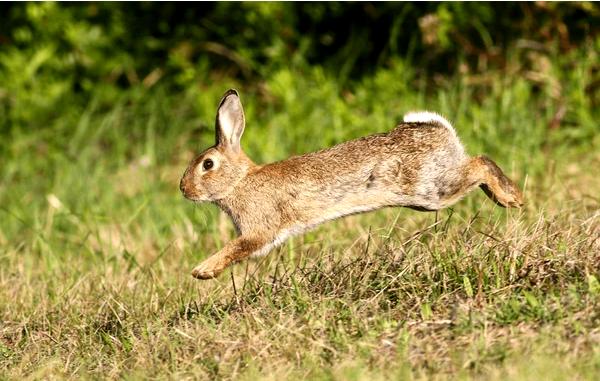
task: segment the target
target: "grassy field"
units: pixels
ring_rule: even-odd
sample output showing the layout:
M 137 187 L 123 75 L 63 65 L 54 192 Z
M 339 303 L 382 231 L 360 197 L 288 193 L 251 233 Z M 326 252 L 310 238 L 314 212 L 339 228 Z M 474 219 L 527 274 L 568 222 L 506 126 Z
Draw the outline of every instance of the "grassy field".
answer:
M 247 86 L 222 78 L 209 78 L 179 94 L 164 86 L 139 87 L 108 97 L 100 87 L 84 108 L 40 109 L 40 124 L 15 126 L 3 138 L 0 167 L 0 379 L 97 378 L 354 379 L 586 379 L 600 378 L 600 176 L 600 114 L 593 81 L 598 56 L 585 49 L 570 71 L 550 65 L 525 75 L 491 71 L 487 76 L 439 79 L 433 88 L 401 60 L 345 88 L 320 68 L 277 71 L 260 86 Z M 454 207 L 434 214 L 393 208 L 334 221 L 290 242 L 259 261 L 241 263 L 214 281 L 196 281 L 189 275 L 192 268 L 234 236 L 232 226 L 212 205 L 194 205 L 181 197 L 177 183 L 192 156 L 212 144 L 215 108 L 222 93 L 231 86 L 240 89 L 248 123 L 242 145 L 257 162 L 266 162 L 335 144 L 353 137 L 390 130 L 406 111 L 424 108 L 444 113 L 453 122 L 470 154 L 489 154 L 524 190 L 527 205 L 521 210 L 505 210 L 494 205 L 482 192 L 475 192 Z

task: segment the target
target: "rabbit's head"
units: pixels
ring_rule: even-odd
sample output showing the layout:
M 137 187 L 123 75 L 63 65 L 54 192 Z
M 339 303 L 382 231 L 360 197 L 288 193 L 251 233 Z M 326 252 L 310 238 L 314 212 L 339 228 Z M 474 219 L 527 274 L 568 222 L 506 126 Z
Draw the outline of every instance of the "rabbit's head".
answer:
M 206 201 L 215 201 L 223 198 L 231 192 L 241 179 L 245 177 L 249 169 L 253 165 L 241 149 L 240 140 L 244 130 L 245 124 L 244 112 L 238 94 L 235 90 L 229 90 L 224 95 L 219 105 L 216 118 L 216 144 L 202 153 L 192 161 L 186 170 L 180 182 L 180 189 L 185 197 L 191 200 L 199 202 Z

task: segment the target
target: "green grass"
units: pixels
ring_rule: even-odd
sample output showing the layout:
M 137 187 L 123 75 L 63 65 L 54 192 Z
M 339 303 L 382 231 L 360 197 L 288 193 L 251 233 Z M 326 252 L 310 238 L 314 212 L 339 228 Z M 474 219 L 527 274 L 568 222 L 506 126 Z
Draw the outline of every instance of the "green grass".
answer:
M 401 60 L 347 88 L 340 88 L 335 78 L 318 68 L 276 72 L 257 88 L 219 79 L 178 94 L 159 84 L 149 89 L 139 87 L 109 97 L 100 87 L 86 106 L 42 111 L 44 125 L 15 125 L 3 137 L 0 171 L 0 379 L 45 378 L 118 378 L 365 379 L 596 379 L 600 373 L 600 180 L 595 172 L 600 166 L 599 109 L 589 94 L 596 62 L 592 57 L 568 71 L 550 66 L 546 83 L 498 71 L 479 78 L 471 76 L 443 79 L 434 90 Z M 230 85 L 240 89 L 248 122 L 242 146 L 258 162 L 278 160 L 292 154 L 318 149 L 354 137 L 391 129 L 406 111 L 423 108 L 439 111 L 451 119 L 470 153 L 491 155 L 525 190 L 526 206 L 520 211 L 499 209 L 480 192 L 473 193 L 453 208 L 435 213 L 389 209 L 336 221 L 291 241 L 262 260 L 238 264 L 215 281 L 194 281 L 189 271 L 233 236 L 232 226 L 211 205 L 193 205 L 181 197 L 177 183 L 190 158 L 212 143 L 215 107 L 221 95 Z M 567 112 L 552 124 L 561 104 Z

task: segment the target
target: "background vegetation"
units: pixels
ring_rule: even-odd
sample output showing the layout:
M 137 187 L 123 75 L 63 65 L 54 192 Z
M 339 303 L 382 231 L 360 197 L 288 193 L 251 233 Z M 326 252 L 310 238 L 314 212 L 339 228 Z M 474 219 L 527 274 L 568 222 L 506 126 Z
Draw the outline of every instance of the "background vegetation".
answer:
M 491 3 L 205 3 L 192 5 L 168 3 L 1 3 L 0 15 L 0 379 L 45 378 L 103 378 L 382 379 L 386 378 L 597 379 L 600 373 L 600 178 L 599 96 L 600 7 L 592 2 L 552 3 Z M 198 282 L 189 277 L 190 270 L 233 236 L 232 227 L 213 206 L 187 203 L 178 192 L 178 180 L 192 156 L 212 144 L 215 107 L 223 92 L 232 86 L 240 89 L 248 120 L 243 146 L 257 162 L 270 161 L 332 145 L 350 138 L 391 129 L 406 111 L 424 108 L 441 112 L 452 120 L 470 153 L 490 154 L 525 190 L 526 206 L 520 211 L 499 210 L 481 194 L 473 194 L 451 209 L 435 213 L 390 209 L 337 221 L 290 242 L 261 261 L 240 264 L 216 281 Z

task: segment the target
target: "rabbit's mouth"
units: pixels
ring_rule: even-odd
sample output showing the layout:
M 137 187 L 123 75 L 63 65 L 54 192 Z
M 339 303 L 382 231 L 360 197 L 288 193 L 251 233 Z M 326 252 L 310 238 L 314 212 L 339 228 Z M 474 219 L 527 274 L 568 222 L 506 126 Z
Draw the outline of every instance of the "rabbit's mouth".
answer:
M 195 203 L 202 203 L 210 201 L 212 201 L 206 197 L 185 197 L 187 198 L 191 201 Z
M 193 192 L 188 192 L 182 189 L 182 193 L 185 198 L 193 202 L 198 203 L 209 201 L 208 197 L 197 194 Z
M 184 197 L 189 200 L 195 202 L 200 202 L 207 201 L 207 197 L 201 195 L 196 192 L 195 191 L 184 178 L 184 179 L 181 180 L 179 188 Z

